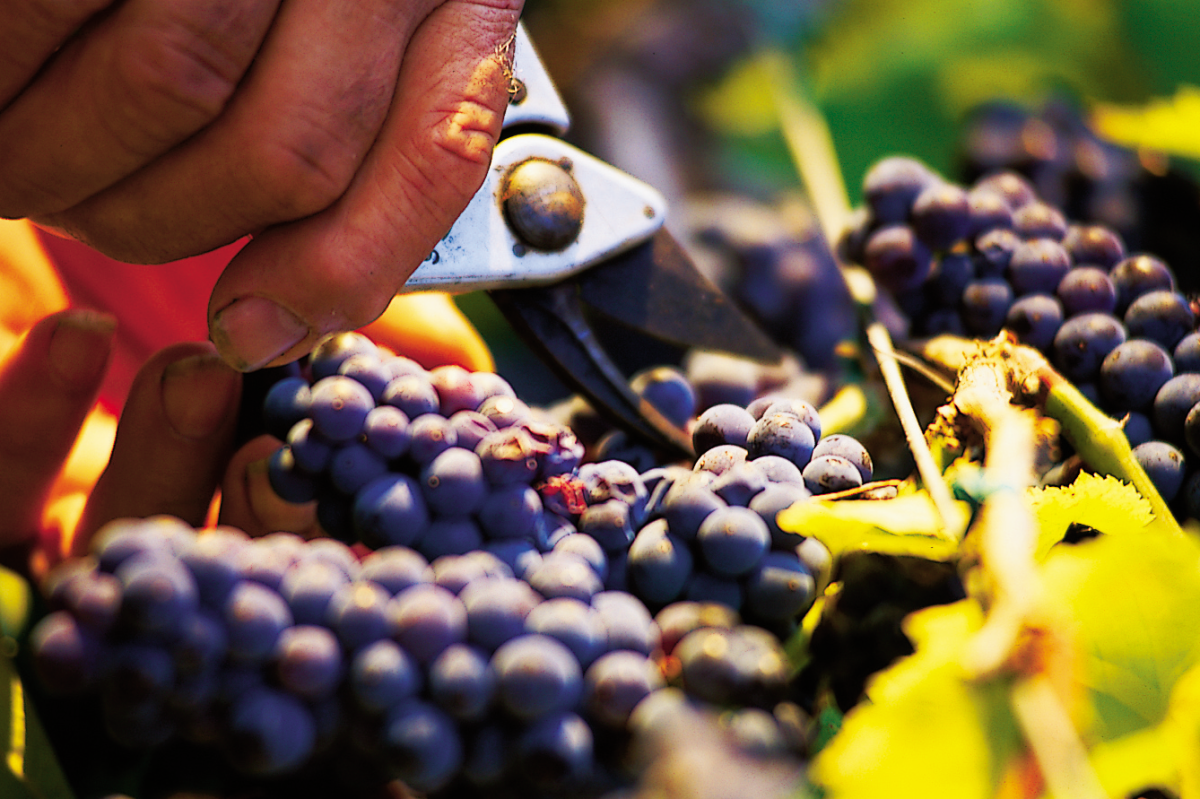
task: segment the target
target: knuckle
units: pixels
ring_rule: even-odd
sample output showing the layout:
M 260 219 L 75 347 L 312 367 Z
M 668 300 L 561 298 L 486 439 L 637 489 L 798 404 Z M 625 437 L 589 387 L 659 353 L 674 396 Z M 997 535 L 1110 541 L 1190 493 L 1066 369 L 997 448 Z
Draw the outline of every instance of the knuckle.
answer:
M 349 185 L 362 161 L 364 148 L 349 141 L 327 124 L 302 124 L 285 136 L 261 142 L 250 160 L 256 173 L 256 181 L 269 193 L 280 221 L 295 219 L 321 211 L 337 200 Z

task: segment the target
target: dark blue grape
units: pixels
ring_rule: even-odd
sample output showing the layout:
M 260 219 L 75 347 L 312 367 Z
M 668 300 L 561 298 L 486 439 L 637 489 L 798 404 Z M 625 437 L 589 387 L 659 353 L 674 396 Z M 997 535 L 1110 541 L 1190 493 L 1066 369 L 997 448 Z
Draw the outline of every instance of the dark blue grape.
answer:
M 748 508 L 738 507 L 728 507 L 716 511 L 708 516 L 699 528 L 696 539 L 701 553 L 710 570 L 716 574 L 731 577 L 736 577 L 747 573 L 757 566 L 770 546 L 770 533 L 765 523 L 758 514 Z
M 1064 247 L 1056 241 L 1048 238 L 1036 238 L 1023 242 L 1013 253 L 1006 274 L 1014 294 L 1018 297 L 1034 293 L 1053 294 L 1071 267 L 1070 257 Z
M 995 229 L 979 237 L 975 243 L 977 256 L 974 260 L 977 278 L 982 279 L 1003 277 L 1007 271 L 1014 253 L 1024 241 L 1010 229 Z
M 1009 308 L 1013 300 L 1013 292 L 1008 282 L 1000 278 L 983 278 L 972 282 L 964 290 L 961 300 L 960 312 L 962 321 L 967 330 L 976 336 L 985 337 L 995 336 L 1002 328 Z
M 639 524 L 643 517 L 648 499 L 648 492 L 640 475 L 634 467 L 621 461 L 610 460 L 582 465 L 578 471 L 578 477 L 583 487 L 587 504 L 598 504 L 613 499 L 618 499 L 630 506 L 630 513 L 634 524 Z
M 594 539 L 607 552 L 625 551 L 633 539 L 635 533 L 631 518 L 631 511 L 629 505 L 620 499 L 613 499 L 598 504 L 589 506 L 580 517 L 578 527 L 579 531 Z
M 248 545 L 249 538 L 244 532 L 228 527 L 219 527 L 197 536 L 192 545 L 180 555 L 180 560 L 188 569 L 194 578 L 201 603 L 219 609 L 240 577 L 235 553 Z
M 1162 438 L 1171 443 L 1180 444 L 1184 441 L 1184 425 L 1188 413 L 1200 400 L 1200 374 L 1194 373 L 1178 374 L 1163 384 L 1155 396 L 1153 403 L 1153 418 L 1154 428 Z M 1128 424 L 1126 428 L 1127 436 L 1129 432 Z
M 557 640 L 569 649 L 584 670 L 608 649 L 608 635 L 603 617 L 587 603 L 572 597 L 549 598 L 531 610 L 525 621 L 526 632 L 546 635 Z
M 533 542 L 527 540 L 516 539 L 487 542 L 484 549 L 496 556 L 508 566 L 516 577 L 525 580 L 528 574 L 541 560 L 542 555 Z
M 540 527 L 536 537 L 531 543 L 537 548 L 539 552 L 552 550 L 562 540 L 579 532 L 575 524 L 569 517 L 558 514 L 544 508 L 541 517 Z M 624 512 L 626 519 L 628 516 L 627 507 Z M 613 500 L 614 503 L 620 500 Z
M 319 537 L 311 540 L 306 543 L 300 553 L 300 560 L 314 560 L 328 563 L 339 569 L 348 579 L 353 580 L 357 579 L 361 571 L 361 564 L 354 550 L 344 542 L 329 537 Z
M 956 243 L 966 237 L 971 230 L 972 214 L 967 192 L 955 184 L 938 182 L 927 187 L 915 198 L 911 211 L 911 224 L 920 240 L 933 250 L 948 250 Z
M 1013 231 L 1026 240 L 1041 239 L 1049 239 L 1059 242 L 1065 236 L 1068 228 L 1067 222 L 1061 211 L 1046 203 L 1034 201 L 1017 208 L 1013 213 Z
M 544 555 L 540 564 L 534 568 L 528 576 L 529 584 L 545 598 L 570 597 L 588 602 L 594 594 L 603 590 L 603 582 L 588 562 L 581 557 L 568 552 L 552 550 Z
M 708 450 L 698 457 L 694 466 L 694 472 L 709 472 L 715 475 L 720 475 L 736 465 L 745 462 L 748 458 L 748 452 L 744 447 L 733 444 L 721 444 Z
M 938 260 L 933 275 L 923 288 L 932 305 L 946 307 L 957 307 L 962 294 L 966 287 L 975 277 L 975 266 L 969 254 L 960 252 L 943 254 Z
M 793 552 L 770 552 L 746 579 L 745 608 L 748 617 L 777 621 L 785 621 L 793 618 L 807 610 L 815 599 L 815 580 Z
M 1124 324 L 1131 338 L 1143 338 L 1157 342 L 1170 351 L 1188 334 L 1193 332 L 1196 320 L 1187 300 L 1181 295 L 1173 291 L 1160 290 L 1144 293 L 1130 304 L 1124 314 Z
M 219 616 L 210 611 L 203 609 L 191 615 L 181 626 L 178 638 L 170 644 L 170 652 L 178 673 L 184 678 L 214 672 L 224 659 L 228 651 L 228 639 L 226 630 Z
M 722 445 L 732 445 L 745 448 L 749 434 L 755 423 L 754 419 L 744 407 L 727 403 L 711 406 L 699 416 L 692 430 L 692 440 L 696 453 L 700 455 L 715 447 Z
M 694 540 L 703 521 L 712 513 L 727 506 L 726 502 L 706 485 L 693 481 L 678 483 L 668 492 L 663 504 L 662 517 L 666 522 L 671 533 L 684 541 Z
M 352 442 L 334 450 L 330 458 L 327 473 L 330 483 L 335 489 L 346 495 L 352 495 L 365 486 L 388 472 L 387 464 L 383 457 L 363 443 Z
M 1014 302 L 1007 312 L 1004 327 L 1016 335 L 1021 343 L 1047 353 L 1052 347 L 1054 338 L 1062 324 L 1064 315 L 1063 309 L 1058 300 L 1047 294 L 1027 294 Z
M 596 539 L 589 535 L 567 535 L 556 542 L 551 551 L 568 553 L 583 559 L 602 580 L 607 576 L 608 560 L 604 549 Z
M 488 494 L 489 488 L 479 457 L 472 451 L 455 447 L 444 451 L 427 464 L 421 473 L 421 487 L 428 508 L 434 513 L 441 516 L 468 516 L 479 510 Z
M 222 617 L 226 627 L 230 654 L 244 662 L 259 662 L 265 660 L 272 652 L 282 632 L 294 622 L 287 604 L 277 592 L 259 583 L 249 580 L 244 580 L 236 585 L 230 594 L 222 610 Z
M 109 573 L 115 573 L 119 566 L 128 559 L 144 553 L 166 553 L 171 550 L 167 539 L 151 534 L 145 524 L 138 520 L 128 519 L 118 519 L 102 526 L 94 537 L 92 543 L 92 550 L 97 558 L 97 565 L 100 570 Z
M 813 458 L 803 471 L 806 487 L 812 494 L 821 494 L 834 493 L 856 488 L 862 485 L 862 477 L 856 466 L 845 458 L 837 455 L 825 455 Z
M 767 475 L 752 460 L 737 465 L 717 477 L 709 486 L 710 490 L 730 505 L 746 507 L 754 496 L 766 488 L 769 482 Z
M 383 394 L 382 403 L 399 408 L 410 420 L 426 414 L 437 414 L 440 407 L 440 400 L 427 373 L 407 374 L 396 377 L 389 383 Z
M 1009 170 L 1002 170 L 985 175 L 974 184 L 974 189 L 991 191 L 1002 197 L 1011 209 L 1018 209 L 1031 202 L 1036 201 L 1036 192 L 1029 180 L 1019 173 Z
M 584 448 L 575 435 L 568 427 L 554 423 L 544 423 L 531 418 L 515 422 L 512 429 L 525 431 L 531 441 L 538 468 L 536 478 L 544 480 L 554 476 L 570 474 L 581 464 L 584 454 Z
M 334 375 L 322 379 L 313 384 L 310 411 L 314 431 L 328 442 L 339 443 L 351 441 L 360 434 L 367 415 L 375 404 L 370 392 L 358 382 L 348 377 Z
M 409 425 L 410 440 L 408 454 L 408 458 L 419 467 L 429 464 L 440 454 L 457 445 L 456 434 L 448 419 L 437 413 L 430 413 L 413 418 Z
M 283 441 L 295 423 L 308 416 L 311 403 L 311 387 L 306 379 L 296 376 L 285 377 L 273 384 L 266 394 L 263 401 L 263 415 L 266 432 Z
M 633 392 L 650 404 L 670 422 L 681 429 L 695 416 L 697 407 L 695 391 L 681 370 L 670 366 L 658 366 L 636 373 L 630 381 L 630 386 Z
M 1140 339 L 1131 339 L 1117 347 L 1107 355 L 1101 365 L 1099 385 L 1102 397 L 1108 406 L 1117 411 L 1149 409 L 1158 391 L 1173 375 L 1173 366 L 1169 354 L 1158 343 Z
M 494 786 L 508 775 L 513 764 L 511 732 L 506 726 L 491 722 L 474 731 L 469 740 L 462 772 L 467 781 L 474 786 Z
M 900 292 L 917 287 L 931 274 L 933 265 L 932 254 L 927 246 L 918 239 L 911 227 L 905 224 L 891 224 L 875 230 L 867 240 L 864 251 L 864 266 L 880 284 L 895 292 Z
M 453 644 L 446 649 L 429 665 L 428 678 L 428 693 L 433 702 L 451 716 L 460 721 L 472 722 L 484 719 L 489 711 L 496 689 L 496 678 L 487 654 L 476 648 L 463 644 Z
M 518 427 L 505 427 L 487 436 L 476 446 L 476 453 L 480 458 L 486 476 L 493 485 L 524 484 L 531 483 L 538 475 L 539 466 L 532 440 L 526 431 Z
M 335 375 L 343 362 L 354 355 L 363 354 L 379 356 L 378 347 L 365 335 L 355 332 L 345 332 L 330 335 L 321 339 L 313 349 L 309 358 L 309 366 L 314 382 L 329 376 Z
M 573 712 L 563 712 L 541 719 L 523 730 L 516 742 L 517 765 L 524 778 L 543 791 L 563 791 L 586 783 L 593 771 L 593 734 L 585 721 Z
M 1052 360 L 1057 370 L 1066 378 L 1077 385 L 1096 380 L 1103 360 L 1115 349 L 1126 340 L 1126 331 L 1121 323 L 1106 313 L 1086 313 L 1066 320 L 1060 328 L 1054 339 Z
M 473 380 L 471 372 L 456 364 L 445 364 L 431 369 L 429 373 L 431 382 L 439 398 L 439 411 L 443 417 L 449 417 L 461 410 L 475 411 L 485 398 L 482 385 Z
M 1177 373 L 1200 372 L 1200 333 L 1189 333 L 1174 347 L 1173 358 Z
M 483 531 L 471 517 L 443 517 L 434 519 L 427 528 L 425 533 L 415 545 L 420 554 L 431 561 L 445 555 L 462 555 L 481 548 L 484 543 Z
M 1186 475 L 1186 464 L 1184 455 L 1180 450 L 1170 444 L 1160 441 L 1149 441 L 1133 448 L 1133 455 L 1155 486 L 1164 501 L 1171 502 L 1180 491 Z
M 775 455 L 764 455 L 749 462 L 759 468 L 766 477 L 769 483 L 792 483 L 803 487 L 802 469 L 788 459 Z
M 397 408 L 389 405 L 382 405 L 370 410 L 363 425 L 363 438 L 366 445 L 385 459 L 391 461 L 399 458 L 407 453 L 411 440 L 411 434 L 409 430 L 409 417 Z
M 73 614 L 77 621 L 91 633 L 101 635 L 111 628 L 116 621 L 120 610 L 123 589 L 121 581 L 113 575 L 93 569 L 89 569 L 79 573 L 65 584 L 60 593 L 62 606 Z
M 288 448 L 297 467 L 308 474 L 319 475 L 327 468 L 335 446 L 316 432 L 312 419 L 303 419 L 295 424 L 286 437 Z
M 651 659 L 640 653 L 629 651 L 614 651 L 601 656 L 585 672 L 584 705 L 589 717 L 602 725 L 619 730 L 626 729 L 634 707 L 649 694 L 664 687 L 665 683 L 659 668 Z
M 756 422 L 749 432 L 746 445 L 749 457 L 756 458 L 766 455 L 779 455 L 801 468 L 808 462 L 816 442 L 816 437 L 808 424 L 798 416 L 790 413 L 773 412 L 766 414 Z
M 734 611 L 740 611 L 743 601 L 743 590 L 741 585 L 736 579 L 717 576 L 701 571 L 697 571 L 692 574 L 681 598 L 687 601 L 693 601 L 705 603 L 717 603 L 727 607 Z
M 549 636 L 537 634 L 523 634 L 506 642 L 496 649 L 491 661 L 497 680 L 497 701 L 513 717 L 528 722 L 573 709 L 580 700 L 582 692 L 582 675 L 579 663 L 565 645 Z
M 388 355 L 383 358 L 383 362 L 392 378 L 393 379 L 406 375 L 414 374 L 421 375 L 427 375 L 427 371 L 421 364 L 414 360 L 405 356 L 397 355 Z
M 381 586 L 390 594 L 394 596 L 410 586 L 430 582 L 432 578 L 432 572 L 426 558 L 410 548 L 399 546 L 378 548 L 363 559 L 359 579 L 369 580 Z
M 322 626 L 299 624 L 284 630 L 277 641 L 274 657 L 275 672 L 281 686 L 292 693 L 310 700 L 320 699 L 332 695 L 342 676 L 343 664 L 341 648 L 336 638 L 330 630 Z
M 349 581 L 343 571 L 328 563 L 316 561 L 305 561 L 293 565 L 285 572 L 279 586 L 279 593 L 287 603 L 297 624 L 321 624 L 325 622 L 330 600 L 335 592 Z
M 498 429 L 509 427 L 520 421 L 531 417 L 532 412 L 527 404 L 513 396 L 497 395 L 485 399 L 478 407 L 478 412 L 490 421 Z
M 684 362 L 685 374 L 695 390 L 697 397 L 697 411 L 702 411 L 720 404 L 730 404 L 744 408 L 757 396 L 759 389 L 759 371 L 752 362 L 711 351 L 692 349 L 687 355 Z
M 524 633 L 525 618 L 543 599 L 524 580 L 498 578 L 489 580 L 476 581 L 463 588 L 460 597 L 467 612 L 468 640 L 489 652 L 493 652 L 504 643 Z
M 199 603 L 198 589 L 192 575 L 183 565 L 161 553 L 146 552 L 129 558 L 116 569 L 115 574 L 122 587 L 120 614 L 123 622 L 139 633 L 148 635 L 168 633 L 177 629 L 187 616 L 195 611 Z
M 890 156 L 876 161 L 864 175 L 862 191 L 865 203 L 870 208 L 873 219 L 880 224 L 903 222 L 908 218 L 912 204 L 925 188 L 939 181 L 938 177 L 925 165 L 916 159 L 905 156 Z
M 627 566 L 628 579 L 636 594 L 648 603 L 658 605 L 669 603 L 680 596 L 692 572 L 693 562 L 691 554 L 684 540 L 668 532 L 667 522 L 664 518 L 650 523 L 639 531 L 630 546 Z
M 354 379 L 370 392 L 374 401 L 379 403 L 388 384 L 393 377 L 391 371 L 379 354 L 360 353 L 351 356 L 341 363 L 337 370 L 337 374 Z
M 1099 225 L 1081 225 L 1071 224 L 1062 242 L 1070 254 L 1075 264 L 1095 265 L 1106 271 L 1111 269 L 1125 257 L 1125 247 L 1120 237 L 1109 228 Z
M 369 544 L 409 546 L 419 540 L 424 534 L 429 524 L 429 513 L 418 484 L 406 475 L 391 473 L 376 479 L 364 486 L 355 496 L 353 503 L 353 521 L 354 529 L 363 541 Z
M 1200 403 L 1189 411 L 1185 420 L 1184 435 L 1184 439 L 1189 449 L 1193 454 L 1200 455 Z
M 850 461 L 859 472 L 863 483 L 869 482 L 873 473 L 873 464 L 869 453 L 864 445 L 852 436 L 841 434 L 833 434 L 822 439 L 817 443 L 813 453 L 814 458 L 829 455 L 837 455 Z
M 118 706 L 129 707 L 141 704 L 158 703 L 164 700 L 175 682 L 175 666 L 170 654 L 163 647 L 141 642 L 126 642 L 117 644 L 109 649 L 105 658 L 102 691 L 106 700 Z
M 653 653 L 660 645 L 660 630 L 642 601 L 632 594 L 622 590 L 607 590 L 592 597 L 592 604 L 606 630 L 607 647 L 610 651 L 627 650 L 646 655 Z
M 464 642 L 467 637 L 467 611 L 461 600 L 450 591 L 435 584 L 419 584 L 400 591 L 387 607 L 388 634 L 422 665 L 428 665 L 449 646 Z
M 433 576 L 433 582 L 457 595 L 471 582 L 494 577 L 510 578 L 514 576 L 511 569 L 499 558 L 487 551 L 479 551 L 460 555 L 448 555 L 437 558 L 431 565 Z
M 393 708 L 385 719 L 381 735 L 381 747 L 387 763 L 401 781 L 413 790 L 425 793 L 438 790 L 450 782 L 462 764 L 463 748 L 456 724 L 447 714 L 430 704 L 416 699 Z
M 1111 314 L 1116 308 L 1116 288 L 1105 269 L 1093 266 L 1078 266 L 1068 271 L 1058 286 L 1055 293 L 1061 303 L 1066 317 L 1072 317 L 1086 313 L 1098 313 Z
M 398 704 L 415 696 L 422 687 L 423 680 L 422 671 L 410 655 L 391 639 L 380 639 L 362 647 L 353 657 L 349 665 L 348 684 L 355 701 L 362 709 L 370 713 L 384 713 Z
M 769 486 L 751 501 L 749 508 L 758 514 L 766 523 L 774 546 L 781 547 L 794 546 L 796 542 L 795 535 L 781 530 L 776 520 L 778 513 L 794 504 L 811 498 L 812 494 L 803 484 L 777 483 Z
M 390 594 L 375 582 L 361 580 L 341 586 L 332 597 L 328 606 L 326 624 L 337 634 L 338 638 L 348 650 L 356 650 L 384 638 L 388 633 L 388 604 L 391 599 Z
M 79 693 L 91 687 L 98 676 L 99 644 L 94 636 L 83 629 L 69 612 L 60 610 L 49 614 L 39 621 L 30 634 L 29 644 L 35 670 L 43 684 L 52 692 L 60 694 Z
M 264 776 L 282 774 L 296 769 L 306 761 L 314 747 L 316 735 L 315 722 L 311 713 L 300 700 L 281 691 L 263 687 L 248 691 L 235 700 L 228 713 L 228 753 L 239 769 L 250 774 Z
M 497 431 L 498 427 L 492 420 L 482 414 L 472 410 L 461 410 L 449 417 L 449 424 L 454 433 L 457 447 L 469 450 L 473 453 L 481 441 L 489 434 Z
M 1123 315 L 1125 311 L 1138 297 L 1149 292 L 1162 290 L 1172 291 L 1176 288 L 1172 272 L 1164 262 L 1152 255 L 1140 254 L 1125 258 L 1112 268 L 1110 276 L 1117 291 L 1117 313 Z
M 538 533 L 542 512 L 542 504 L 538 493 L 529 486 L 517 482 L 496 486 L 483 503 L 478 513 L 478 518 L 485 534 L 490 539 L 503 539 L 520 538 L 535 539 Z
M 972 188 L 967 194 L 969 218 L 968 237 L 975 239 L 995 229 L 1010 229 L 1013 223 L 1013 213 L 1004 197 L 994 191 L 983 188 Z

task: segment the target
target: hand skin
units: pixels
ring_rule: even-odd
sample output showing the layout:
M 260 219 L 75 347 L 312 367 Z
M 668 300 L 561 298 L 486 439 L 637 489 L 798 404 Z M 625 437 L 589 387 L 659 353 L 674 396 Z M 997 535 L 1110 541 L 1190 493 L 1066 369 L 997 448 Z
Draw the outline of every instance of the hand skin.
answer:
M 21 0 L 5 11 L 0 47 L 0 217 L 31 219 L 121 260 L 161 264 L 252 235 L 213 289 L 208 314 L 210 336 L 222 358 L 241 371 L 295 360 L 327 332 L 355 329 L 377 318 L 412 271 L 450 227 L 485 176 L 507 101 L 510 46 L 522 0 L 293 0 L 128 0 L 124 2 Z

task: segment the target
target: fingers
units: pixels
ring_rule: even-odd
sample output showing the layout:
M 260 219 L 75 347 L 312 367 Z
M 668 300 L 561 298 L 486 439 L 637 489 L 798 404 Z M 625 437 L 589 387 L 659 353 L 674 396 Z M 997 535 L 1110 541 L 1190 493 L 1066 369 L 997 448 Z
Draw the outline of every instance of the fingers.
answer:
M 4 25 L 0 27 L 0 110 L 4 107 L 37 72 L 56 50 L 90 18 L 110 4 L 112 0 L 71 0 L 65 3 L 58 0 L 11 0 L 4 7 Z
M 33 217 L 64 210 L 129 174 L 199 130 L 219 115 L 251 62 L 275 12 L 278 0 L 126 0 L 82 35 L 70 40 L 28 87 L 0 114 L 0 217 Z
M 39 530 L 44 503 L 57 476 L 94 401 L 106 369 L 115 330 L 115 318 L 105 314 L 76 310 L 57 313 L 37 323 L 0 365 L 0 487 L 0 546 L 22 542 Z
M 299 504 L 290 503 L 278 497 L 270 487 L 268 475 L 268 460 L 272 453 L 281 447 L 281 442 L 268 434 L 251 440 L 234 454 L 226 471 L 221 487 L 220 523 L 236 527 L 255 537 L 278 531 L 285 531 L 311 537 L 319 533 L 314 502 Z
M 67 230 L 110 255 L 129 262 L 162 262 L 209 250 L 276 223 L 298 219 L 325 209 L 345 191 L 384 122 L 404 49 L 416 25 L 426 16 L 437 0 L 291 0 L 283 4 L 249 74 L 221 116 L 200 134 L 128 178 L 70 210 L 39 220 Z
M 472 324 L 458 308 L 450 296 L 439 292 L 422 292 L 394 296 L 383 315 L 361 330 L 375 341 L 397 353 L 413 359 L 428 369 L 447 364 L 456 364 L 472 371 L 493 371 L 495 367 L 490 351 Z
M 86 551 L 91 534 L 108 520 L 125 516 L 174 515 L 195 526 L 202 525 L 231 450 L 241 385 L 240 376 L 223 363 L 207 343 L 175 344 L 157 353 L 138 372 L 121 417 L 108 466 L 96 484 L 70 547 L 76 555 Z
M 209 307 L 210 336 L 227 362 L 242 370 L 286 362 L 308 351 L 324 333 L 358 328 L 380 315 L 398 288 L 446 232 L 484 178 L 507 104 L 508 49 L 522 3 L 518 0 L 445 0 L 418 28 L 406 49 L 395 96 L 380 135 L 346 192 L 329 208 L 304 220 L 270 228 L 240 251 L 216 285 Z

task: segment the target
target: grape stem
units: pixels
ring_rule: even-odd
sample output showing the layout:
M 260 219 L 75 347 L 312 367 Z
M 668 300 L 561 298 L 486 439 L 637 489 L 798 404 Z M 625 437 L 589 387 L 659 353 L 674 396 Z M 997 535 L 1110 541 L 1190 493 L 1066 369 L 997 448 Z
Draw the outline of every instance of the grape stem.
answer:
M 1044 363 L 1039 354 L 1001 338 L 984 346 L 962 369 L 947 414 L 975 426 L 985 439 L 984 479 L 992 488 L 971 531 L 978 553 L 978 573 L 987 615 L 983 626 L 971 641 L 966 654 L 966 668 L 979 680 L 1016 672 L 1009 703 L 1052 796 L 1076 799 L 1100 799 L 1106 795 L 1091 766 L 1086 751 L 1060 695 L 1054 690 L 1052 672 L 1063 667 L 1049 642 L 1057 632 L 1042 617 L 1044 590 L 1035 561 L 1037 526 L 1025 492 L 1035 481 L 1037 411 L 1014 404 L 1014 389 L 1023 395 L 1032 386 L 1027 380 Z

